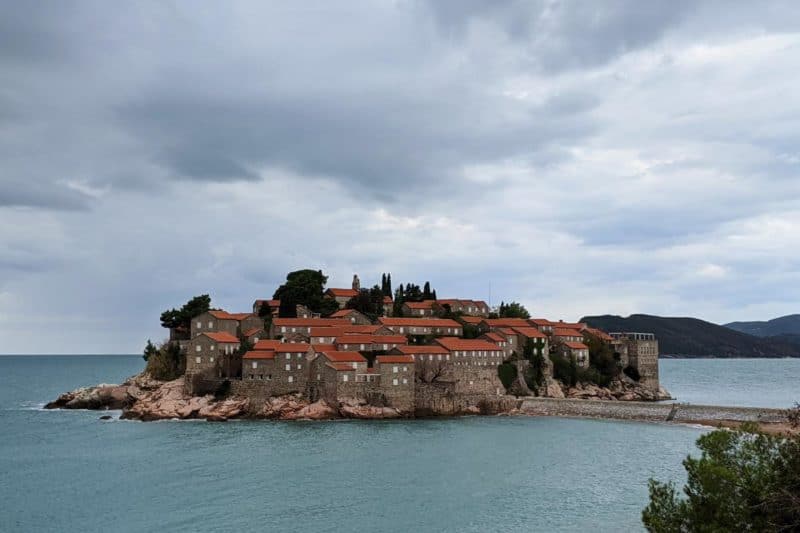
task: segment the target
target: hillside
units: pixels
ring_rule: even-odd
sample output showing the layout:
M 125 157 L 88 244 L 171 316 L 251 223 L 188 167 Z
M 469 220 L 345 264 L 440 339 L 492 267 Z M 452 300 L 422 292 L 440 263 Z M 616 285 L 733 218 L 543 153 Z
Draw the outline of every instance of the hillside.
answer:
M 640 314 L 635 314 L 625 318 L 612 315 L 583 317 L 580 321 L 609 332 L 624 331 L 650 332 L 655 334 L 659 341 L 660 353 L 667 355 L 677 355 L 691 357 L 800 357 L 800 341 L 790 336 L 783 336 L 779 338 L 764 338 L 751 335 L 695 318 L 681 317 L 663 317 Z
M 744 333 L 760 337 L 767 337 L 783 335 L 800 335 L 800 314 L 794 314 L 777 318 L 767 321 L 751 321 L 733 322 L 725 325 L 725 327 Z

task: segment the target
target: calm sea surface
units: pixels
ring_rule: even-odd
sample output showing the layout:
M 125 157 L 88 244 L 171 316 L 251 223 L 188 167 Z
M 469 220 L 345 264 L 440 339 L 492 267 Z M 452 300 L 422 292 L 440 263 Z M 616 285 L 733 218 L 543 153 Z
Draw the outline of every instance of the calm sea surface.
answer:
M 234 422 L 228 423 L 99 421 L 97 411 L 41 411 L 41 404 L 76 386 L 120 381 L 142 369 L 141 357 L 50 356 L 46 357 L 0 357 L 0 531 L 411 531 L 641 531 L 640 513 L 647 500 L 647 478 L 684 480 L 680 460 L 693 450 L 701 429 L 653 424 L 547 418 L 479 417 L 420 421 Z M 797 393 L 794 386 L 780 392 L 799 371 L 798 361 L 702 361 L 663 361 L 662 372 L 668 388 L 682 400 L 703 403 L 787 404 Z M 707 370 L 728 378 L 708 378 Z

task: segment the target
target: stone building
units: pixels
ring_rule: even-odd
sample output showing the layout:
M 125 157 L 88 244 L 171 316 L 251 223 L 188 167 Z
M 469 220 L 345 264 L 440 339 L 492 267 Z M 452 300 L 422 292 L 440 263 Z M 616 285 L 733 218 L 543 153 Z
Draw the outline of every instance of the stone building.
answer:
M 425 300 L 418 302 L 404 302 L 401 307 L 402 315 L 405 317 L 412 317 L 417 318 L 432 317 L 436 315 L 436 310 L 434 306 L 435 302 L 434 300 Z
M 659 350 L 658 342 L 653 333 L 631 332 L 613 332 L 609 334 L 615 341 L 612 345 L 620 344 L 627 353 L 627 365 L 636 370 L 639 376 L 639 383 L 652 390 L 658 391 L 660 386 L 658 362 Z
M 251 350 L 244 354 L 242 360 L 242 380 L 251 380 L 272 381 L 272 376 L 274 372 L 275 358 L 275 354 L 274 350 Z
M 206 378 L 235 377 L 239 375 L 241 366 L 233 367 L 235 355 L 241 344 L 239 338 L 227 332 L 204 332 L 191 339 L 187 345 L 186 364 L 186 375 L 201 375 Z
M 549 337 L 544 333 L 533 327 L 512 327 L 511 330 L 516 338 L 514 343 L 517 348 L 519 355 L 524 355 L 525 346 L 528 340 L 533 341 L 534 355 L 547 356 L 549 353 Z
M 348 334 L 337 337 L 335 344 L 338 350 L 345 351 L 372 352 L 386 352 L 399 346 L 407 344 L 407 338 L 403 335 L 376 335 Z
M 340 307 L 344 307 L 351 299 L 358 295 L 358 289 L 336 288 L 330 288 L 325 291 L 324 296 L 333 299 L 338 303 Z
M 299 333 L 308 337 L 312 327 L 327 327 L 346 326 L 351 324 L 348 320 L 341 319 L 319 318 L 276 318 L 272 320 L 269 333 L 271 338 L 284 337 L 292 333 Z
M 581 331 L 576 329 L 555 327 L 552 331 L 551 334 L 554 339 L 564 342 L 583 342 L 583 335 Z
M 327 318 L 336 319 L 342 319 L 347 320 L 354 325 L 370 325 L 373 323 L 364 314 L 354 309 L 341 309 L 332 314 Z
M 280 300 L 276 299 L 256 299 L 253 304 L 252 311 L 254 315 L 259 316 L 261 311 L 262 306 L 266 305 L 269 309 L 269 314 L 274 317 L 279 316 Z
M 254 327 L 242 332 L 242 337 L 243 341 L 247 343 L 251 346 L 263 339 L 269 338 L 266 330 L 262 327 Z
M 587 346 L 581 342 L 567 341 L 563 341 L 558 344 L 559 348 L 563 357 L 574 360 L 580 368 L 587 368 L 589 365 L 589 350 Z
M 451 319 L 425 318 L 382 317 L 377 320 L 380 324 L 392 330 L 395 334 L 406 335 L 424 336 L 429 335 L 440 336 L 444 335 L 453 336 L 461 336 L 463 333 L 463 328 L 461 324 Z
M 379 389 L 390 406 L 407 413 L 413 413 L 415 404 L 415 360 L 408 355 L 393 354 L 377 356 L 375 365 L 379 378 Z
M 393 310 L 394 304 L 392 296 L 383 296 L 383 315 L 389 317 L 393 315 Z
M 295 344 L 281 343 L 275 350 L 274 366 L 272 377 L 272 394 L 286 394 L 294 392 L 305 392 L 308 375 L 308 361 L 315 351 L 310 344 L 299 343 Z
M 440 299 L 435 301 L 435 308 L 440 312 L 445 312 L 448 310 L 452 313 L 460 313 L 467 316 L 487 317 L 490 311 L 489 306 L 483 301 L 478 301 L 466 299 Z

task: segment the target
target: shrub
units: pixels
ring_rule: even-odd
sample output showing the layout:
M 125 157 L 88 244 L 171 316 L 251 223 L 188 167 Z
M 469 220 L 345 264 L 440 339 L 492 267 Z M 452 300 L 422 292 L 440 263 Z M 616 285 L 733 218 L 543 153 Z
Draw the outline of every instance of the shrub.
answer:
M 498 376 L 503 385 L 507 389 L 509 389 L 513 382 L 518 376 L 518 372 L 516 367 L 513 363 L 505 362 L 498 366 Z
M 566 385 L 573 386 L 577 384 L 579 380 L 579 369 L 576 362 L 574 360 L 566 358 L 558 354 L 551 354 L 551 360 L 553 364 L 553 370 L 554 378 L 559 380 Z
M 649 483 L 650 503 L 642 512 L 642 521 L 650 532 L 727 531 L 798 531 L 800 516 L 800 434 L 792 436 L 768 435 L 756 431 L 755 426 L 747 426 L 737 431 L 717 430 L 700 437 L 696 443 L 701 452 L 700 458 L 687 457 L 683 463 L 689 478 L 683 489 L 685 497 L 679 496 L 673 483 L 664 484 L 651 479 Z
M 164 342 L 155 350 L 151 349 L 147 359 L 146 370 L 153 378 L 163 381 L 168 381 L 176 379 L 184 373 L 185 369 L 185 363 L 179 347 L 176 343 Z

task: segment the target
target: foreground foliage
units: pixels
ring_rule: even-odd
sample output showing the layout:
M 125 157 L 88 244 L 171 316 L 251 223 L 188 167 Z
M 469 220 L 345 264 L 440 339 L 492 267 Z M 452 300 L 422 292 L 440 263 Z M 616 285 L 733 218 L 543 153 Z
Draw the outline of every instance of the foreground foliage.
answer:
M 791 437 L 768 435 L 758 432 L 753 425 L 736 431 L 717 430 L 700 437 L 696 443 L 702 454 L 699 458 L 687 457 L 683 463 L 689 478 L 683 489 L 684 497 L 679 496 L 674 484 L 649 480 L 650 503 L 642 513 L 643 523 L 649 531 L 659 533 L 745 531 L 800 531 L 800 434 Z
M 145 370 L 155 379 L 163 381 L 170 381 L 178 378 L 185 372 L 185 358 L 181 352 L 177 343 L 173 343 L 167 342 L 157 347 L 148 340 L 144 353 L 147 362 Z

